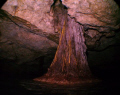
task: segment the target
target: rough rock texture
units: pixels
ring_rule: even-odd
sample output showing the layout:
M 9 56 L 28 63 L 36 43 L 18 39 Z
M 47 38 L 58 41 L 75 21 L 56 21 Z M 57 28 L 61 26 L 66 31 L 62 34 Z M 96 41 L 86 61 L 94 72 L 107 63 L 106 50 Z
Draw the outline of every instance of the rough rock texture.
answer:
M 67 7 L 68 7 L 68 13 L 70 16 L 75 18 L 77 22 L 82 24 L 84 26 L 85 32 L 86 44 L 88 48 L 88 49 L 92 49 L 101 50 L 108 47 L 110 45 L 112 45 L 118 43 L 118 40 L 116 43 L 116 40 L 120 38 L 118 38 L 119 33 L 117 33 L 117 36 L 115 31 L 119 29 L 120 25 L 120 11 L 119 7 L 114 0 L 102 0 L 104 1 L 98 0 L 62 0 L 63 4 Z M 53 25 L 53 17 L 51 13 L 50 15 L 50 8 L 53 3 L 53 0 L 9 0 L 4 4 L 5 5 L 1 8 L 7 11 L 11 14 L 22 18 L 28 21 L 36 26 L 43 31 L 49 33 L 55 37 L 53 39 L 57 38 L 56 39 L 57 44 L 58 42 L 58 36 L 54 36 L 57 35 L 59 35 L 58 34 L 54 32 Z M 109 38 L 112 37 L 114 38 Z
M 14 16 L 17 16 L 24 19 L 28 21 L 39 28 L 39 29 L 43 30 L 43 31 L 48 33 L 52 33 L 54 32 L 53 27 L 51 24 L 52 18 L 50 15 L 50 6 L 52 5 L 53 1 L 54 0 L 7 0 L 7 3 L 6 1 L 5 5 L 1 8 L 7 11 Z
M 85 31 L 86 45 L 87 43 L 88 49 L 89 49 L 101 50 L 106 48 L 111 45 L 118 44 L 118 42 L 116 42 L 119 38 L 119 33 L 116 33 L 115 30 L 119 29 L 120 25 L 120 10 L 118 5 L 112 0 L 103 0 L 105 1 L 97 0 L 66 0 L 62 0 L 63 4 L 67 6 L 68 8 L 68 13 L 71 17 L 75 17 L 77 22 L 78 22 L 84 25 Z M 112 37 L 114 38 L 111 38 Z
M 117 24 L 118 25 L 120 21 L 120 10 L 118 5 L 112 0 L 102 0 L 104 1 L 98 0 L 62 0 L 63 4 L 69 8 L 67 13 L 73 17 L 75 17 L 77 21 L 83 24 L 86 24 L 96 26 L 102 26 L 114 28 L 118 28 Z M 21 17 L 22 18 L 27 20 L 38 27 L 38 28 L 42 29 L 47 32 L 53 32 L 52 27 L 50 23 L 52 19 L 52 18 L 49 13 L 50 11 L 50 6 L 52 5 L 53 1 L 54 0 L 8 0 L 2 8 L 2 9 L 7 10 L 10 14 Z M 102 31 L 107 30 L 103 29 L 101 30 L 101 28 L 99 30 Z M 48 27 L 46 30 L 45 26 Z
M 53 16 L 50 11 L 50 8 L 54 1 L 55 0 L 7 0 L 7 2 L 3 5 L 2 9 L 6 10 L 9 13 L 3 12 L 5 11 L 0 11 L 0 64 L 2 59 L 9 60 L 14 60 L 14 62 L 12 61 L 10 62 L 15 63 L 37 63 L 41 63 L 39 59 L 43 59 L 47 64 L 50 59 L 54 57 L 54 55 L 56 48 L 58 44 L 59 37 L 59 33 L 55 33 L 53 26 Z M 88 53 L 88 63 L 92 64 L 92 65 L 97 64 L 99 64 L 99 68 L 102 62 L 104 67 L 104 63 L 108 64 L 109 63 L 116 63 L 118 62 L 120 58 L 119 52 L 120 42 L 120 9 L 118 5 L 113 1 L 115 0 L 62 0 L 63 4 L 67 7 L 68 7 L 68 15 L 76 20 L 76 22 L 84 26 L 84 34 L 85 36 Z M 113 56 L 111 57 L 112 61 L 109 60 L 109 56 L 107 56 L 107 54 Z M 104 55 L 104 52 L 108 52 L 106 54 L 107 57 L 103 57 Z M 116 68 L 120 66 L 116 64 Z M 98 66 L 97 65 L 94 67 L 96 68 Z M 110 71 L 114 71 L 110 69 L 109 72 Z M 102 51 L 103 53 L 99 53 Z M 114 60 L 118 60 L 118 61 L 114 61 Z M 17 66 L 13 66 L 11 67 L 15 67 Z M 96 59 L 97 61 L 93 60 Z M 116 48 L 113 47 L 116 46 Z M 9 69 L 9 64 L 8 67 Z M 107 64 L 106 67 L 108 66 Z M 2 66 L 5 67 L 7 66 Z
M 75 17 L 77 21 L 83 24 L 86 24 L 96 26 L 104 26 L 114 28 L 118 28 L 117 24 L 118 25 L 120 21 L 119 18 L 120 20 L 120 10 L 118 5 L 112 0 L 62 0 L 63 4 L 67 6 L 69 8 L 68 10 L 68 14 L 69 14 L 73 17 Z
M 0 9 L 0 76 L 3 77 L 7 76 L 8 77 L 19 77 L 23 76 L 27 78 L 32 76 L 36 76 L 41 74 L 43 71 L 43 67 L 44 69 L 45 71 L 48 67 L 50 63 L 47 63 L 51 61 L 54 56 L 55 51 L 57 47 L 56 41 L 57 42 L 58 42 L 58 38 L 57 35 L 53 35 L 42 31 L 42 30 L 31 24 L 27 21 L 18 17 L 13 16 L 8 13 L 7 12 Z M 43 63 L 45 63 L 44 66 L 43 65 Z M 56 38 L 57 36 L 57 40 Z M 37 72 L 39 73 L 36 73 Z
M 118 29 L 119 29 L 120 25 L 120 10 L 118 5 L 112 0 L 79 0 L 62 0 L 63 4 L 68 7 L 68 13 L 71 17 L 75 17 L 77 22 L 78 22 L 84 25 L 85 33 L 86 43 L 88 47 L 88 49 L 95 49 L 100 50 L 104 49 L 109 46 L 115 44 L 116 44 L 117 39 L 119 39 L 118 37 L 119 33 L 115 34 L 117 33 L 114 31 Z M 116 34 L 116 36 L 114 35 Z M 112 37 L 114 38 L 111 38 Z
M 14 17 L 9 14 L 6 12 L 2 10 L 0 10 L 0 57 L 6 59 L 16 60 L 18 63 L 22 63 L 32 61 L 37 58 L 41 56 L 43 56 L 50 53 L 51 49 L 57 47 L 57 45 L 54 41 L 50 40 L 51 36 L 52 35 L 46 34 L 42 31 L 43 30 L 38 29 L 33 25 L 29 23 L 29 22 L 22 19 L 18 17 Z

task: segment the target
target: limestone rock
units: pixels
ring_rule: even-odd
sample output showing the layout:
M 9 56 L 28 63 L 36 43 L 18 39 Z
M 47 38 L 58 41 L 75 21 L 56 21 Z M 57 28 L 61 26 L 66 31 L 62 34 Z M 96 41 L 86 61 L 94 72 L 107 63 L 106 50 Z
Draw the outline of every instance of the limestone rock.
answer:
M 53 1 L 54 0 L 7 0 L 7 1 L 3 7 L 1 8 L 9 12 L 11 15 L 16 16 L 17 16 L 24 19 L 28 21 L 32 24 L 36 26 L 40 29 L 44 31 L 45 32 L 50 33 L 54 33 L 53 26 L 51 23 L 52 21 L 52 16 L 50 16 L 50 6 L 52 5 Z
M 112 34 L 114 45 L 116 42 L 114 38 L 116 34 L 116 32 L 115 32 L 120 26 L 120 10 L 118 5 L 112 0 L 102 0 L 104 1 L 98 0 L 62 0 L 63 4 L 67 7 L 68 7 L 68 13 L 70 16 L 75 18 L 77 22 L 83 25 L 84 27 L 85 32 L 86 44 L 88 46 L 88 50 L 94 47 L 98 48 L 99 50 L 102 46 L 102 49 L 107 47 L 105 46 L 109 46 L 109 43 L 107 43 L 110 38 L 109 38 Z M 23 18 L 31 23 L 36 26 L 36 30 L 39 29 L 44 32 L 37 31 L 34 33 L 49 35 L 48 38 L 57 43 L 58 43 L 58 40 L 59 34 L 55 33 L 53 27 L 53 23 L 52 25 L 53 18 L 51 14 L 50 16 L 50 8 L 54 1 L 52 0 L 7 0 L 7 1 L 2 8 L 2 9 L 6 10 L 11 14 L 14 16 L 18 16 L 15 18 L 18 19 L 17 17 Z M 100 43 L 106 42 L 106 45 Z M 117 33 L 118 36 L 120 34 L 118 33 Z M 108 38 L 103 38 L 105 37 L 103 36 L 107 37 Z M 27 26 L 29 25 L 28 23 Z M 30 47 L 32 47 L 31 45 Z M 104 42 L 103 40 L 104 39 Z
M 84 24 L 95 26 L 104 26 L 113 28 L 117 28 L 116 29 L 120 27 L 118 26 L 120 22 L 120 11 L 119 6 L 113 1 L 115 0 L 62 0 L 63 4 L 68 7 L 68 14 L 72 16 L 70 17 L 75 17 L 78 22 Z
M 77 22 L 83 25 L 85 30 L 86 40 L 86 44 L 89 46 L 95 47 L 96 45 L 99 46 L 101 42 L 100 43 L 100 39 L 103 37 L 103 33 L 107 38 L 107 34 L 108 36 L 116 33 L 115 31 L 120 28 L 120 9 L 118 5 L 114 2 L 114 0 L 74 0 L 62 0 L 63 4 L 68 8 L 68 13 L 70 16 L 75 18 Z M 39 29 L 45 33 L 48 33 L 50 38 L 56 42 L 57 44 L 58 42 L 58 40 L 59 34 L 58 34 L 54 32 L 53 24 L 53 17 L 54 16 L 50 15 L 50 8 L 54 1 L 52 0 L 7 0 L 7 1 L 2 8 L 3 9 L 7 11 L 14 16 L 16 16 L 24 19 L 28 21 L 34 25 Z M 111 34 L 111 32 L 115 32 L 114 33 Z M 37 32 L 38 34 L 40 33 L 38 32 Z M 107 33 L 104 33 L 105 32 Z M 88 48 L 89 50 L 89 47 Z
M 63 4 L 67 7 L 68 7 L 68 13 L 71 17 L 75 17 L 78 22 L 85 25 L 90 25 L 89 28 L 92 24 L 92 26 L 105 26 L 105 28 L 99 28 L 99 31 L 104 31 L 109 30 L 109 27 L 114 29 L 118 29 L 119 28 L 120 18 L 120 11 L 119 6 L 113 1 L 115 0 L 106 0 L 100 1 L 102 0 L 62 0 Z M 11 14 L 15 16 L 21 17 L 22 18 L 37 26 L 40 30 L 41 29 L 46 32 L 50 33 L 54 33 L 54 31 L 51 23 L 53 18 L 50 15 L 50 6 L 52 5 L 53 1 L 54 0 L 7 0 L 7 1 L 3 7 L 1 8 L 7 11 Z
M 29 62 L 32 61 L 37 58 L 44 55 L 49 54 L 52 48 L 56 48 L 57 46 L 57 45 L 54 41 L 50 40 L 50 38 L 49 34 L 45 34 L 41 31 L 43 30 L 36 29 L 38 28 L 28 22 L 18 17 L 14 17 L 9 14 L 6 12 L 2 10 L 0 10 L 0 58 L 7 59 L 15 60 L 19 63 Z
M 14 60 L 14 62 L 12 61 L 13 63 L 21 64 L 22 63 L 34 64 L 34 63 L 38 63 L 41 64 L 41 62 L 38 60 L 41 59 L 48 64 L 44 64 L 44 65 L 51 64 L 47 62 L 51 62 L 49 61 L 51 57 L 51 60 L 53 59 L 56 48 L 58 44 L 57 44 L 59 39 L 59 34 L 54 32 L 53 24 L 53 18 L 52 15 L 50 14 L 50 7 L 53 4 L 54 0 L 7 0 L 7 2 L 3 6 L 2 9 L 6 10 L 7 12 L 0 10 L 0 63 L 1 63 L 1 60 Z M 118 52 L 119 51 L 119 47 L 113 48 L 113 50 L 109 50 L 109 47 L 116 45 L 116 46 L 120 46 L 120 9 L 119 9 L 119 6 L 114 2 L 114 0 L 62 0 L 63 4 L 68 8 L 68 15 L 76 20 L 76 23 L 78 23 L 84 26 L 84 32 L 88 53 L 88 63 L 97 64 L 98 62 L 100 64 L 102 63 L 104 65 L 104 63 L 109 63 L 109 56 L 111 56 L 110 59 L 112 59 L 111 63 L 115 63 L 115 60 L 116 62 L 120 62 L 119 59 L 120 59 L 120 52 Z M 13 64 L 13 67 L 11 69 L 8 63 L 8 66 L 6 67 L 6 65 L 3 65 L 4 68 L 3 69 L 5 70 L 7 67 L 9 73 L 10 70 L 8 68 L 10 68 L 11 70 L 16 69 L 13 72 L 14 72 L 19 69 L 19 70 L 23 70 L 23 68 L 24 68 L 24 72 L 23 73 L 26 71 L 26 68 L 28 68 L 30 66 L 26 65 L 26 67 L 25 67 L 25 64 L 23 64 L 23 66 L 20 66 L 18 65 L 19 68 L 16 68 L 16 64 Z M 36 67 L 34 67 L 35 71 L 36 71 L 36 69 L 40 69 L 41 66 L 36 65 Z M 108 50 L 105 56 L 107 57 L 107 58 L 104 58 L 104 53 L 108 47 Z M 105 62 L 99 61 L 97 59 L 101 58 L 104 61 L 103 58 L 105 59 Z M 98 52 L 96 53 L 96 51 L 104 51 L 102 54 L 99 53 Z M 92 51 L 95 51 L 95 54 L 91 54 L 91 53 L 89 53 L 92 50 Z M 33 65 L 31 65 L 31 71 L 33 71 Z M 106 59 L 108 58 L 108 62 L 106 62 Z M 107 57 L 107 53 L 109 56 Z M 45 56 L 45 60 L 43 58 Z M 1 68 L 0 69 L 3 67 L 0 65 Z M 3 62 L 3 63 L 6 63 L 6 62 Z M 93 59 L 96 59 L 96 60 Z M 93 62 L 96 61 L 96 62 Z M 119 67 L 119 66 L 116 66 Z M 92 59 L 92 61 L 91 60 Z
M 116 40 L 114 39 L 116 32 L 115 32 L 120 26 L 120 11 L 119 7 L 114 1 L 114 0 L 73 0 L 62 0 L 63 4 L 68 8 L 68 14 L 76 19 L 76 21 L 84 26 L 86 42 L 88 49 L 92 47 L 92 48 L 97 46 L 97 50 L 98 49 L 101 47 L 107 48 L 106 47 L 108 43 L 107 42 L 108 41 L 110 36 L 113 35 L 113 39 Z M 2 8 L 3 9 L 7 11 L 14 16 L 16 16 L 24 19 L 28 21 L 34 25 L 37 26 L 36 29 L 40 29 L 42 32 L 43 30 L 42 34 L 49 35 L 48 39 L 49 38 L 55 42 L 58 43 L 59 38 L 58 40 L 59 34 L 54 33 L 53 24 L 52 25 L 53 18 L 51 14 L 50 16 L 50 8 L 54 1 L 52 0 L 7 0 L 7 1 Z M 104 39 L 104 41 L 101 40 L 103 36 L 108 37 Z M 105 46 L 101 46 L 104 45 L 100 43 L 105 42 L 107 43 L 106 44 Z M 40 31 L 35 33 L 40 34 L 42 33 Z M 117 41 L 114 41 L 114 45 L 116 42 Z M 118 35 L 120 34 L 118 33 L 117 33 Z M 28 24 L 27 25 L 28 27 Z

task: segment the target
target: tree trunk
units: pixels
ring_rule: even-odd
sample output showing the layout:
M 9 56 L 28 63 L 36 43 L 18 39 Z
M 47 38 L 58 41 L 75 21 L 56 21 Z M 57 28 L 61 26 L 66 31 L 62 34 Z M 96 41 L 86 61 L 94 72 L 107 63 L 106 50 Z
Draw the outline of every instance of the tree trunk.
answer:
M 59 5 L 55 6 L 55 4 L 53 8 L 54 24 L 55 30 L 58 30 L 60 34 L 59 40 L 59 44 L 53 61 L 49 69 L 48 70 L 47 74 L 46 74 L 42 77 L 36 79 L 34 80 L 47 82 L 60 83 L 77 83 L 83 80 L 90 79 L 92 75 L 91 74 L 88 64 L 86 56 L 86 48 L 87 50 L 85 43 L 84 33 L 83 26 L 76 22 L 74 18 L 72 18 L 68 15 L 67 14 L 67 10 L 65 6 L 63 5 Z

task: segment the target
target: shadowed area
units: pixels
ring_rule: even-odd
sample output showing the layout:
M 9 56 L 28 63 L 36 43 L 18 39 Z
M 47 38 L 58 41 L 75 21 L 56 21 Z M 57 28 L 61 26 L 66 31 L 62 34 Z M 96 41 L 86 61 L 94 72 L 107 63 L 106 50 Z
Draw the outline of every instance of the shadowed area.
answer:
M 119 0 L 61 0 L 42 0 L 7 0 L 7 3 L 1 3 L 0 18 L 0 86 L 0 95 L 119 95 L 119 86 L 120 80 L 119 76 L 120 68 L 120 29 L 120 7 Z M 94 77 L 102 81 L 95 80 L 94 81 Z M 36 80 L 38 81 L 33 81 L 33 79 Z
M 0 3 L 0 8 L 4 5 L 7 0 L 1 0 Z

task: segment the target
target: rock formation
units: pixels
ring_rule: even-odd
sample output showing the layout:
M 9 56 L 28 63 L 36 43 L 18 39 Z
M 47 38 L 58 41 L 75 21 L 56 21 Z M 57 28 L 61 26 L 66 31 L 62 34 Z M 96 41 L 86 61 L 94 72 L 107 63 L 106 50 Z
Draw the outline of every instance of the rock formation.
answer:
M 46 59 L 48 56 L 48 54 L 53 54 L 52 57 L 53 57 L 59 41 L 59 34 L 58 32 L 54 30 L 54 26 L 53 16 L 50 12 L 51 5 L 53 4 L 54 0 L 7 0 L 7 1 L 2 7 L 3 10 L 0 11 L 0 60 L 13 60 L 17 64 L 28 63 L 33 62 L 33 63 L 37 62 L 33 60 L 39 59 L 43 55 Z M 113 0 L 62 0 L 63 4 L 68 8 L 68 14 L 70 17 L 75 19 L 76 23 L 83 25 L 84 30 L 85 42 L 87 47 L 88 55 L 88 62 L 94 64 L 99 63 L 97 64 L 108 63 L 110 62 L 99 62 L 94 60 L 94 57 L 99 60 L 100 57 L 104 55 L 104 53 L 99 54 L 99 53 L 95 51 L 102 51 L 107 50 L 108 54 L 107 56 L 112 55 L 113 60 L 119 60 L 120 56 L 118 51 L 117 53 L 112 47 L 112 51 L 110 46 L 118 46 L 114 48 L 118 50 L 119 50 L 120 42 L 120 9 L 116 2 Z
M 57 44 L 55 38 L 53 41 L 53 39 L 55 35 L 49 34 L 50 33 L 45 33 L 41 30 L 39 29 L 35 26 L 31 24 L 27 21 L 18 17 L 13 16 L 6 12 L 7 11 L 1 10 L 0 11 L 0 63 L 3 65 L 5 65 L 1 63 L 6 63 L 7 61 L 8 65 L 10 61 L 11 65 L 13 63 L 19 66 L 20 65 L 24 63 L 25 64 L 37 64 L 35 65 L 43 64 L 39 60 L 39 64 L 38 63 L 39 58 L 44 58 L 42 57 L 51 54 L 56 50 Z M 53 50 L 54 48 L 55 50 Z
M 68 14 L 76 19 L 76 22 L 80 23 L 84 26 L 86 39 L 86 43 L 88 47 L 88 49 L 92 47 L 93 48 L 98 49 L 100 50 L 105 48 L 110 45 L 109 41 L 108 37 L 114 36 L 116 33 L 115 31 L 119 29 L 120 25 L 120 11 L 119 7 L 114 0 L 103 0 L 105 1 L 97 0 L 62 0 L 63 4 L 67 7 L 68 7 Z M 5 5 L 1 8 L 9 12 L 11 15 L 20 17 L 28 21 L 34 25 L 38 28 L 45 32 L 55 34 L 53 27 L 53 18 L 51 14 L 50 13 L 50 7 L 53 3 L 53 0 L 48 0 L 44 1 L 38 0 L 35 1 L 31 0 L 9 0 L 4 4 Z M 107 40 L 104 40 L 106 44 L 105 45 L 103 41 L 102 43 L 102 38 Z M 114 40 L 112 43 L 115 44 Z M 105 38 L 103 37 L 106 36 Z M 116 37 L 115 38 L 116 40 Z

